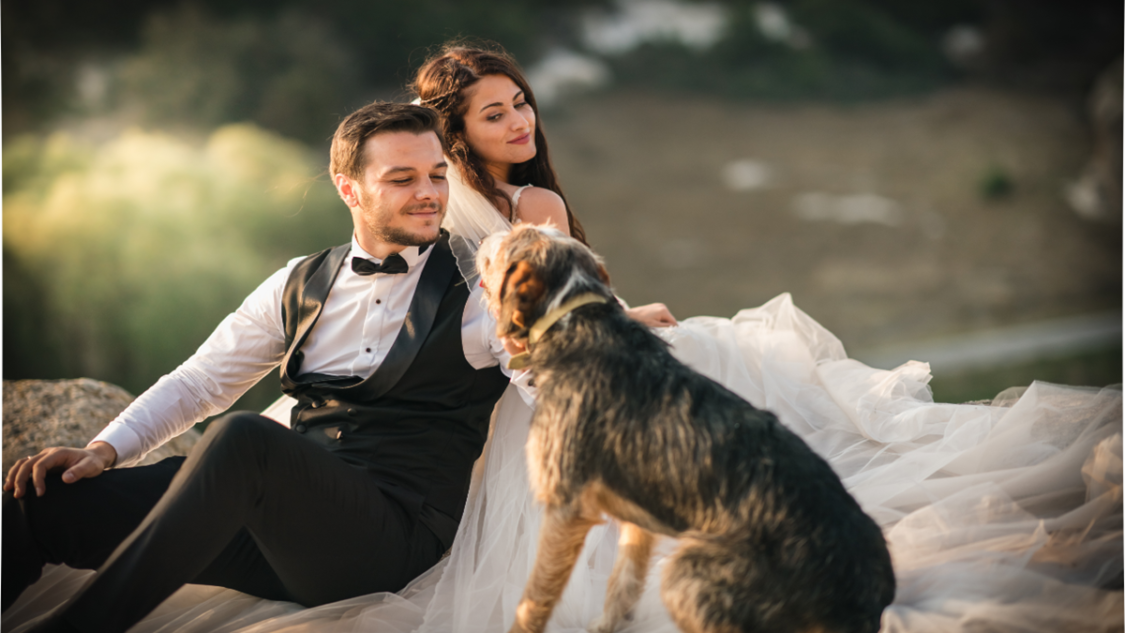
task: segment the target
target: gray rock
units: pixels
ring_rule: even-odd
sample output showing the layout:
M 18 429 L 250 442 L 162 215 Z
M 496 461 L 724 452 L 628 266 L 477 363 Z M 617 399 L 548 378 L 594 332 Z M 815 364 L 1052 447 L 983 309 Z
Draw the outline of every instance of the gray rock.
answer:
M 3 474 L 20 457 L 31 455 L 51 446 L 83 447 L 135 398 L 123 389 L 111 384 L 87 378 L 69 380 L 33 380 L 3 381 L 3 447 L 2 462 Z M 190 430 L 148 454 L 140 464 L 151 464 L 173 455 L 185 455 L 201 436 L 196 430 Z

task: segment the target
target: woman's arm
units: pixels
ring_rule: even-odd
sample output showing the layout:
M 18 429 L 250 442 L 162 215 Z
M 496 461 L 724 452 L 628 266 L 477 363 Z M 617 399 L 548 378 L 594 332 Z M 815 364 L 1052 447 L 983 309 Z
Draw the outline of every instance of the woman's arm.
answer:
M 551 224 L 569 236 L 569 225 L 565 205 L 561 197 L 551 190 L 538 187 L 532 187 L 524 190 L 520 197 L 516 212 L 521 222 L 537 224 Z M 676 325 L 677 320 L 663 303 L 654 303 L 626 309 L 626 314 L 647 327 L 666 327 Z
M 516 215 L 521 222 L 535 224 L 550 224 L 569 236 L 569 224 L 565 204 L 559 195 L 548 189 L 537 187 L 531 187 L 523 190 L 520 196 L 516 210 Z
M 663 303 L 654 303 L 641 306 L 629 308 L 625 310 L 626 314 L 631 318 L 648 327 L 668 327 L 677 325 L 677 321 L 668 308 Z

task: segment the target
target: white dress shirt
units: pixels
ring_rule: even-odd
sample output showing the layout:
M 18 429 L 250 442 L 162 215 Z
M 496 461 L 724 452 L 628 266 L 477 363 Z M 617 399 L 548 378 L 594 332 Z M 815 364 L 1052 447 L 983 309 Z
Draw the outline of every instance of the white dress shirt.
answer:
M 286 350 L 281 311 L 283 292 L 293 266 L 305 258 L 294 259 L 263 282 L 234 313 L 227 316 L 193 356 L 138 397 L 93 440 L 108 442 L 117 452 L 116 466 L 127 466 L 140 460 L 145 454 L 209 416 L 225 411 L 244 393 L 283 361 Z M 318 321 L 303 346 L 302 373 L 369 377 L 384 360 L 403 323 L 426 261 L 433 249 L 419 253 L 419 247 L 408 247 L 400 253 L 410 268 L 405 274 L 360 276 L 351 269 L 351 256 L 380 262 L 361 248 L 353 236 L 350 255 L 345 259 Z M 506 368 L 510 357 L 495 334 L 495 323 L 483 306 L 481 287 L 472 288 L 462 316 L 462 349 L 467 362 L 477 370 L 499 364 L 519 388 L 527 404 L 533 404 L 533 392 L 527 385 L 531 377 L 527 371 L 512 372 Z

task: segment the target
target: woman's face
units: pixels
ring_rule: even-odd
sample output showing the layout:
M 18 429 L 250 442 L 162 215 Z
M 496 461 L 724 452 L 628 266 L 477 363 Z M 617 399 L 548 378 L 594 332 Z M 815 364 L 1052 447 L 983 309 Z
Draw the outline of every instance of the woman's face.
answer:
M 468 88 L 468 108 L 464 116 L 466 140 L 472 152 L 483 160 L 490 173 L 505 182 L 511 165 L 528 161 L 536 156 L 535 135 L 536 115 L 520 87 L 506 75 L 487 75 Z

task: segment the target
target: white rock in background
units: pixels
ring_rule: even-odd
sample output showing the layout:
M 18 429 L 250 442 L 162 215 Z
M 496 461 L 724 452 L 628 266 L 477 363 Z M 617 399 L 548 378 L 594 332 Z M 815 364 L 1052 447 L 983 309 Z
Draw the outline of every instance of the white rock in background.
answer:
M 1092 131 L 1093 145 L 1089 160 L 1077 180 L 1068 184 L 1063 193 L 1067 202 L 1078 215 L 1086 220 L 1120 222 L 1122 215 L 1122 193 L 1123 61 L 1119 58 L 1100 74 L 1088 97 L 1087 110 Z
M 599 59 L 564 49 L 554 49 L 528 71 L 528 80 L 535 92 L 536 98 L 540 106 L 550 105 L 557 102 L 560 96 L 569 92 L 581 92 L 607 86 L 611 80 L 611 73 L 607 65 Z
M 1081 217 L 1088 220 L 1099 220 L 1108 216 L 1104 209 L 1108 206 L 1103 198 L 1096 175 L 1088 170 L 1076 180 L 1070 183 L 1064 188 L 1064 197 L 1072 209 Z
M 689 48 L 704 50 L 711 47 L 723 37 L 728 20 L 727 10 L 723 5 L 712 3 L 686 3 L 673 0 L 617 0 L 617 11 L 608 14 L 603 11 L 587 12 L 582 21 L 584 42 L 591 50 L 606 55 L 625 53 L 647 42 L 677 42 Z
M 793 210 L 798 217 L 807 221 L 831 221 L 847 225 L 866 223 L 874 223 L 894 227 L 900 225 L 902 218 L 902 212 L 899 204 L 891 199 L 873 194 L 835 195 L 817 192 L 799 194 L 793 201 Z
M 106 66 L 91 62 L 87 62 L 80 65 L 77 70 L 75 84 L 76 92 L 82 105 L 88 108 L 99 108 L 104 106 L 109 93 L 111 80 L 110 73 Z
M 768 187 L 772 182 L 774 178 L 773 170 L 768 164 L 762 161 L 751 159 L 739 159 L 731 162 L 724 166 L 722 172 L 722 179 L 727 188 L 737 192 L 750 191 Z
M 796 49 L 804 49 L 811 45 L 811 39 L 806 30 L 793 22 L 783 7 L 772 2 L 762 2 L 754 5 L 753 11 L 756 24 L 759 31 L 765 38 L 775 42 L 784 43 Z
M 985 39 L 979 28 L 969 25 L 957 25 L 947 31 L 942 40 L 942 49 L 947 58 L 952 62 L 962 66 L 971 64 L 983 54 L 985 47 Z

